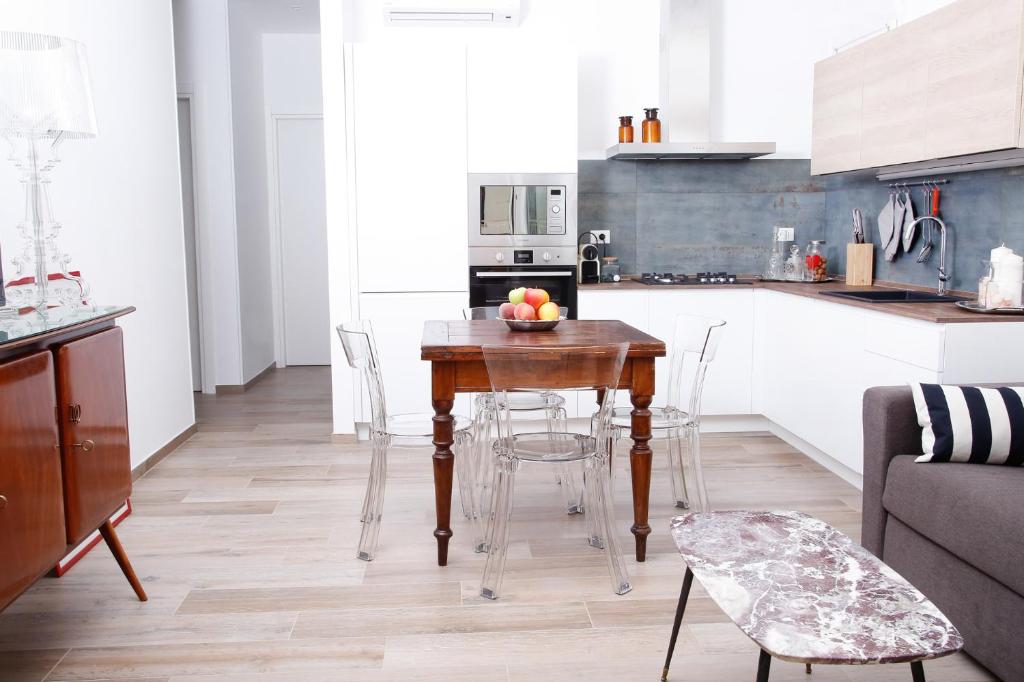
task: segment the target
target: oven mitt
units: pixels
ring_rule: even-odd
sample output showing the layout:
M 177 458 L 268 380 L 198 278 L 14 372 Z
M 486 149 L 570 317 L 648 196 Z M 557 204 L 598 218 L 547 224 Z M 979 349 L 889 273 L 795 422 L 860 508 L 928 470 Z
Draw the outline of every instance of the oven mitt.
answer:
M 902 230 L 902 244 L 904 253 L 910 253 L 916 233 L 916 228 L 913 224 L 915 217 L 912 201 L 910 194 L 906 193 L 905 209 Z
M 885 250 L 885 259 L 890 262 L 894 261 L 898 254 L 901 243 L 904 217 L 906 209 L 902 193 L 896 195 L 894 202 L 893 221 L 892 233 L 890 239 L 887 243 Z

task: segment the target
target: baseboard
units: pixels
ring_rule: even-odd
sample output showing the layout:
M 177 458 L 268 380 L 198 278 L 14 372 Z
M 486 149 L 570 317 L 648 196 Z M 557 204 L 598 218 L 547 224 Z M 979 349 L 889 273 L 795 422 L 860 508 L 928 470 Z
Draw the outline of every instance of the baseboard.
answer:
M 219 395 L 232 394 L 241 394 L 247 391 L 269 374 L 277 369 L 276 362 L 271 362 L 266 368 L 258 373 L 248 381 L 243 384 L 235 385 L 216 385 L 215 389 L 215 393 Z
M 132 469 L 132 481 L 137 480 L 158 464 L 163 459 L 194 435 L 198 431 L 198 427 L 197 423 L 193 423 L 163 446 Z
M 766 419 L 769 432 L 787 443 L 811 459 L 852 485 L 859 490 L 863 490 L 863 476 L 816 447 L 775 423 Z

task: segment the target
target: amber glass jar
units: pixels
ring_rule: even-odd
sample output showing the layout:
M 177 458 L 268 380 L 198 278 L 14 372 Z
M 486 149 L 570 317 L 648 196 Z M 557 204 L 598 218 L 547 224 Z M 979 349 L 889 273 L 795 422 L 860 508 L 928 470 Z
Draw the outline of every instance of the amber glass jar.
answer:
M 619 118 L 618 139 L 619 143 L 632 143 L 634 140 L 634 128 L 632 122 L 632 116 L 620 116 Z
M 658 108 L 644 108 L 645 118 L 642 124 L 642 142 L 647 143 L 657 143 L 661 142 L 661 123 L 657 116 L 658 112 Z

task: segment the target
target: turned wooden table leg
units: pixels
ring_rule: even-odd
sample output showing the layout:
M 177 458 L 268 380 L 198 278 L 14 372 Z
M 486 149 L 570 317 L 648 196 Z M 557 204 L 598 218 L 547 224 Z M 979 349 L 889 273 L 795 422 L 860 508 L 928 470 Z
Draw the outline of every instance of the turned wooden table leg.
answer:
M 109 520 L 101 525 L 98 530 L 105 541 L 122 571 L 137 595 L 139 600 L 144 602 L 148 601 L 148 597 L 129 560 L 120 542 L 117 533 Z
M 433 442 L 435 449 L 432 460 L 435 492 L 436 526 L 434 533 L 438 547 L 438 566 L 447 566 L 449 542 L 452 536 L 450 524 L 454 465 L 454 455 L 451 447 L 454 441 L 452 409 L 454 405 L 454 364 L 447 362 L 432 362 L 432 404 L 435 415 L 433 419 Z
M 634 515 L 634 523 L 630 531 L 635 535 L 636 557 L 637 562 L 644 562 L 646 557 L 646 540 L 652 529 L 648 524 L 649 502 L 652 464 L 652 452 L 648 444 L 651 437 L 651 414 L 649 409 L 654 393 L 654 358 L 634 358 L 632 362 L 631 402 L 634 408 L 631 414 L 631 436 L 633 443 L 630 452 L 630 461 Z

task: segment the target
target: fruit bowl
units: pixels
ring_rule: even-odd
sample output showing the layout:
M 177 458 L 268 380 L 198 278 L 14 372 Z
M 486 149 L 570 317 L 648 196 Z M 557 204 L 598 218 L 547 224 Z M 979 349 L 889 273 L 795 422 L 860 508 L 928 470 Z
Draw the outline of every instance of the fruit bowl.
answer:
M 553 329 L 558 325 L 560 321 L 567 318 L 564 314 L 555 320 L 525 320 L 505 319 L 503 320 L 511 330 L 516 331 L 532 332 L 541 331 L 548 331 Z

